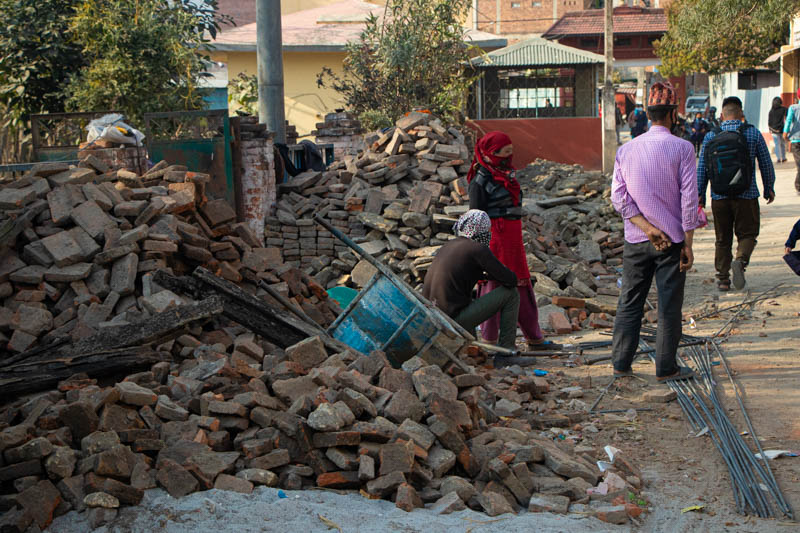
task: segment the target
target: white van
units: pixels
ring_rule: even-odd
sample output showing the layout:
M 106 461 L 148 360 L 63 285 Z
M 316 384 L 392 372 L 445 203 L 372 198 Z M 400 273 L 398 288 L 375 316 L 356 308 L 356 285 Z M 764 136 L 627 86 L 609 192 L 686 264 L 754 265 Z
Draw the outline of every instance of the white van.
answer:
M 685 106 L 685 112 L 687 116 L 693 116 L 699 112 L 704 114 L 709 103 L 709 95 L 695 95 L 687 98 Z

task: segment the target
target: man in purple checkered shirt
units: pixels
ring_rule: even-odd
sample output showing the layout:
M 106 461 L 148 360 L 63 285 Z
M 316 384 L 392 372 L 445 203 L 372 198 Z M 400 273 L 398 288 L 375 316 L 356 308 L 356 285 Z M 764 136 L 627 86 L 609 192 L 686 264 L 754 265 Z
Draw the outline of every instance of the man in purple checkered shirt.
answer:
M 612 349 L 615 377 L 632 375 L 631 367 L 637 350 L 645 302 L 654 276 L 658 290 L 658 322 L 656 346 L 656 376 L 659 381 L 692 377 L 692 371 L 677 364 L 676 355 L 681 336 L 682 307 L 686 274 L 693 264 L 692 242 L 694 229 L 700 226 L 696 188 L 695 152 L 691 143 L 671 134 L 671 129 L 677 120 L 677 97 L 670 83 L 656 83 L 650 90 L 647 113 L 652 123 L 650 130 L 619 148 L 616 157 L 611 197 L 613 205 L 623 218 L 625 236 L 622 285 L 614 326 Z

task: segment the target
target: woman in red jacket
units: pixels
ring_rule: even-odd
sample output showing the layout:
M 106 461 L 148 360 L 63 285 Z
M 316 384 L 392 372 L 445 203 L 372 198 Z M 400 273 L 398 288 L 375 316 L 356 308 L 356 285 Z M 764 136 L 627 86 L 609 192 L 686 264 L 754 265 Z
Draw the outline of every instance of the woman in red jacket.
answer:
M 518 323 L 531 348 L 542 346 L 555 347 L 553 343 L 546 343 L 538 321 L 538 310 L 522 238 L 522 194 L 520 185 L 514 176 L 515 172 L 512 162 L 513 145 L 510 138 L 504 133 L 495 131 L 485 135 L 476 144 L 473 162 L 467 177 L 469 184 L 469 207 L 487 212 L 491 219 L 491 250 L 500 261 L 517 275 L 520 298 Z M 496 342 L 499 332 L 499 314 L 481 324 L 481 335 L 486 341 Z M 488 281 L 479 288 L 479 297 L 497 288 L 497 282 Z

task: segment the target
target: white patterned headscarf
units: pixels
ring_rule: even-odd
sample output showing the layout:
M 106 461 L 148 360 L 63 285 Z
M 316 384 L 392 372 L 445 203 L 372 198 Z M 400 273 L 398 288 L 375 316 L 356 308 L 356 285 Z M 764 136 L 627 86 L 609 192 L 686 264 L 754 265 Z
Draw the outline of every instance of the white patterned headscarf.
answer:
M 468 238 L 484 245 L 488 247 L 491 240 L 491 222 L 490 218 L 486 212 L 473 208 L 460 217 L 454 226 L 454 233 L 458 236 Z

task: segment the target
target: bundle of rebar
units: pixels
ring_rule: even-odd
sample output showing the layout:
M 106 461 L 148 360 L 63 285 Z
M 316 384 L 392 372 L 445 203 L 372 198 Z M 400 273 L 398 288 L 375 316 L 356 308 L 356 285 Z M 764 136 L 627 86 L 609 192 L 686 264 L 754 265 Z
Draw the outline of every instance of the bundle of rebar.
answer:
M 780 514 L 794 520 L 793 512 L 779 487 L 762 448 L 740 395 L 739 388 L 730 371 L 724 352 L 713 339 L 683 335 L 681 353 L 693 364 L 696 375 L 695 379 L 668 381 L 668 385 L 677 395 L 677 399 L 691 426 L 698 436 L 707 433 L 723 457 L 729 472 L 737 510 L 741 514 L 754 515 L 764 518 L 777 518 Z M 717 356 L 730 381 L 750 435 L 753 440 L 758 456 L 750 449 L 745 440 L 729 418 L 717 394 L 716 388 L 717 384 L 712 371 L 712 359 Z M 655 354 L 648 342 L 654 341 L 656 332 L 654 328 L 643 328 L 640 350 L 655 360 Z M 679 364 L 684 362 L 678 357 Z

